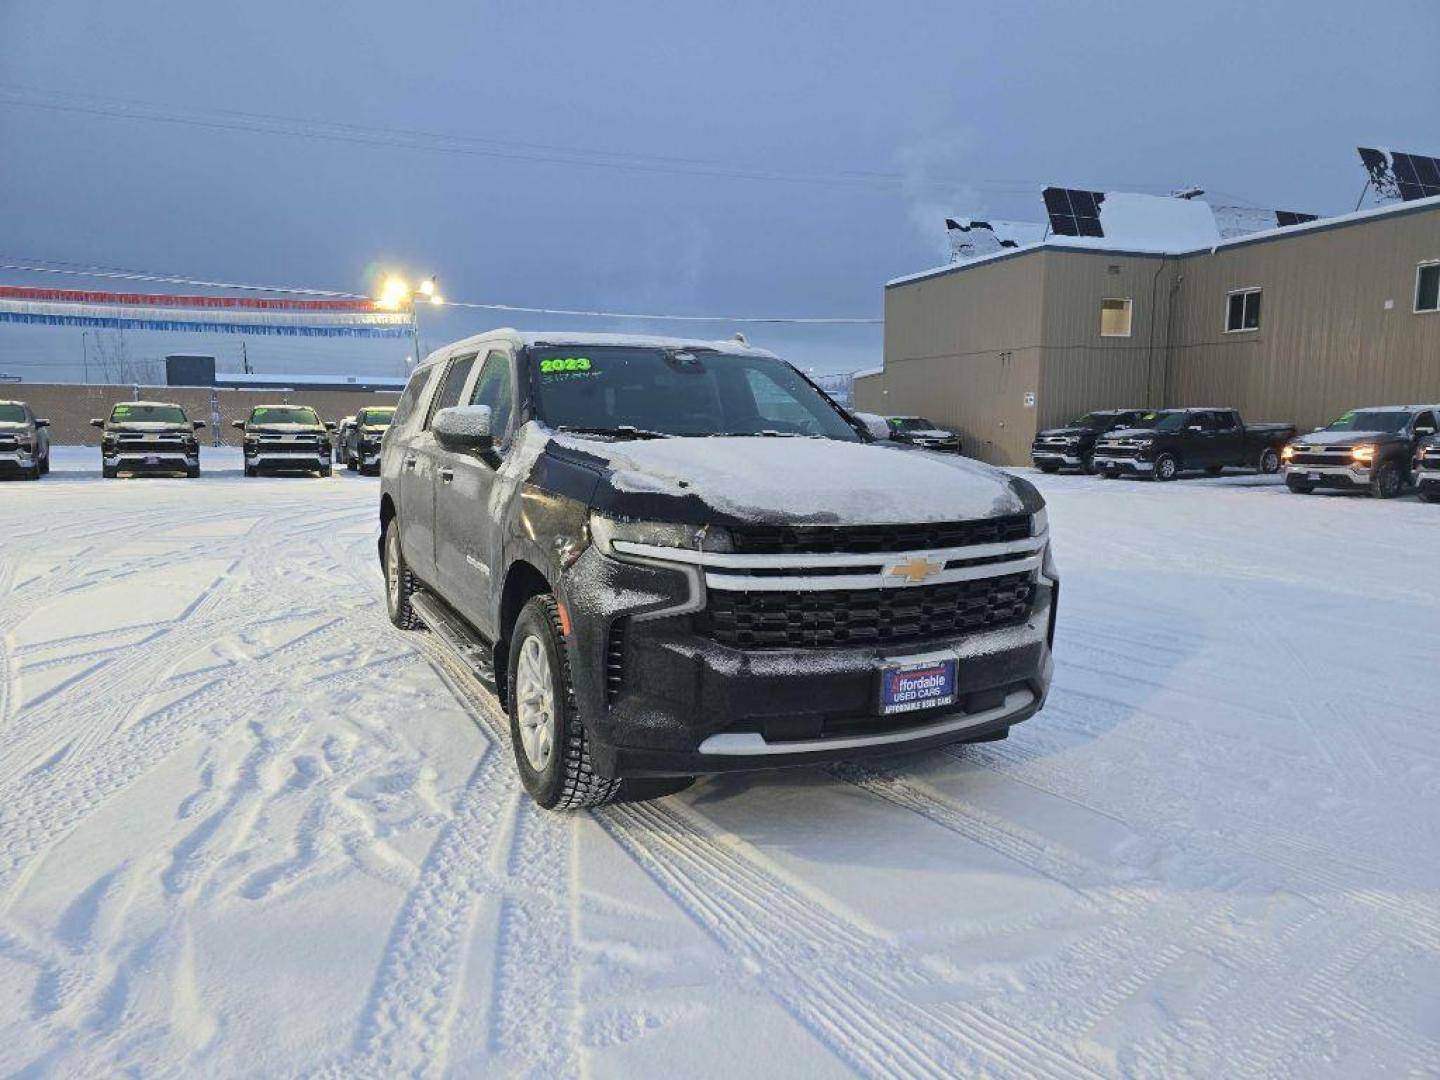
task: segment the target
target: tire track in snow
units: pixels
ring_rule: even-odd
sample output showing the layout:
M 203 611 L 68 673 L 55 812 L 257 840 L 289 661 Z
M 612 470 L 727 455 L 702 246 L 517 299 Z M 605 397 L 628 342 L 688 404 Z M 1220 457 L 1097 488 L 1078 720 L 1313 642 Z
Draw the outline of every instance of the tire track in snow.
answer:
M 862 1075 L 881 1077 L 954 1076 L 993 1068 L 1030 1076 L 1091 1076 L 1097 1074 L 1073 1058 L 1008 1030 L 981 1013 L 954 1024 L 939 1010 L 920 1004 L 937 977 L 908 951 L 854 924 L 803 894 L 743 850 L 712 835 L 685 815 L 657 803 L 613 806 L 593 813 L 598 823 L 703 931 L 752 971 L 761 985 L 835 1056 Z
M 341 618 L 333 618 L 252 662 L 137 720 L 89 755 L 71 756 L 17 778 L 0 802 L 0 899 L 36 855 L 47 849 L 105 801 L 151 769 L 192 736 L 213 736 L 243 721 L 251 702 L 283 683 L 288 661 L 295 655 L 309 653 L 348 629 Z
M 557 883 L 568 883 L 568 821 L 538 819 L 534 808 L 516 801 L 522 796 L 508 752 L 508 736 L 485 693 L 439 644 L 422 634 L 415 638 L 418 650 L 471 715 L 487 741 L 482 755 L 453 806 L 452 817 L 436 840 L 392 930 L 351 1053 L 318 1070 L 320 1076 L 437 1076 L 445 1071 L 475 919 L 484 900 L 498 900 L 500 927 L 489 1024 L 491 1049 L 503 1052 L 510 1073 L 543 1077 L 578 1075 L 578 1055 L 570 977 L 573 944 L 568 903 L 569 883 L 556 898 Z M 509 849 L 502 861 L 494 845 L 507 819 L 513 824 Z M 537 1002 L 552 1003 L 552 1009 L 537 1012 Z

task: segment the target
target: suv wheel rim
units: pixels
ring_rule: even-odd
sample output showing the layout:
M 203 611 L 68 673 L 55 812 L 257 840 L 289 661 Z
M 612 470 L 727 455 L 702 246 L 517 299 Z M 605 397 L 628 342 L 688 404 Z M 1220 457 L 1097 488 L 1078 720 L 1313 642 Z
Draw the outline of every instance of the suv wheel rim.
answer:
M 1173 477 L 1175 470 L 1175 465 L 1173 459 L 1166 457 L 1161 460 L 1160 465 L 1160 472 L 1162 477 L 1166 479 Z
M 1262 455 L 1261 468 L 1262 472 L 1267 473 L 1272 473 L 1278 470 L 1278 456 L 1275 451 L 1271 450 Z
M 400 604 L 400 577 L 398 542 L 398 529 L 393 525 L 387 530 L 386 543 L 386 556 L 387 596 L 392 612 L 398 611 Z
M 555 741 L 555 716 L 553 682 L 547 653 L 541 640 L 536 635 L 530 635 L 523 641 L 517 665 L 516 692 L 518 726 L 524 752 L 532 768 L 539 772 L 544 770 L 552 757 Z

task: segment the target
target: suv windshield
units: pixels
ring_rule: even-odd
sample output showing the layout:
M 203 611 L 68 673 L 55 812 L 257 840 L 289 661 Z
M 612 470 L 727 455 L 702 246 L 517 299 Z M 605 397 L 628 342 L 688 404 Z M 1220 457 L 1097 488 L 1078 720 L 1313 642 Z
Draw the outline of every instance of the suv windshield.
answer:
M 1391 433 L 1398 433 L 1405 430 L 1411 418 L 1410 412 L 1395 411 L 1366 410 L 1347 412 L 1332 422 L 1324 429 L 1330 431 L 1367 431 Z
M 113 408 L 110 420 L 114 423 L 127 423 L 134 422 L 184 424 L 188 422 L 184 411 L 177 406 L 169 405 L 129 404 L 117 404 Z
M 382 407 L 365 409 L 358 413 L 355 419 L 355 423 L 360 426 L 374 426 L 389 427 L 395 411 L 395 407 Z
M 11 423 L 28 423 L 29 418 L 23 406 L 12 404 L 0 404 L 0 422 Z
M 935 430 L 935 425 L 927 419 L 920 417 L 890 417 L 888 422 L 892 430 L 898 432 L 918 430 Z
M 318 416 L 313 409 L 306 407 L 257 407 L 252 410 L 249 420 L 250 424 L 292 424 L 314 426 L 321 425 Z
M 1124 418 L 1116 414 L 1110 413 L 1089 413 L 1071 421 L 1070 426 L 1089 430 L 1102 431 L 1108 429 Z
M 797 435 L 857 442 L 861 437 L 824 397 L 788 364 L 772 357 L 723 354 L 712 351 L 619 346 L 574 347 L 529 349 L 529 364 L 538 420 L 553 428 L 625 436 Z

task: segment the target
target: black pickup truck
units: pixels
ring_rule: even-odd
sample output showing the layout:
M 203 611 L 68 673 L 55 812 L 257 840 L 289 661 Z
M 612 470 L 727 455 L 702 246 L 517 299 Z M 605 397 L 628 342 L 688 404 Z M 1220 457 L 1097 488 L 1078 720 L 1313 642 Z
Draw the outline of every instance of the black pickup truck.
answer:
M 200 476 L 199 443 L 195 433 L 209 425 L 203 421 L 190 421 L 181 406 L 172 403 L 136 401 L 115 404 L 108 417 L 92 419 L 90 424 L 101 429 L 102 477 L 109 479 L 118 477 L 122 471 L 132 473 L 178 473 L 192 478 Z
M 1296 494 L 1309 494 L 1318 488 L 1367 492 L 1376 498 L 1393 498 L 1411 481 L 1419 442 L 1436 433 L 1440 412 L 1440 405 L 1400 405 L 1362 408 L 1346 412 L 1326 426 L 1294 439 L 1283 451 L 1287 487 Z
M 1097 473 L 1112 479 L 1123 474 L 1149 476 L 1161 481 L 1174 480 L 1181 472 L 1203 470 L 1215 476 L 1228 467 L 1247 468 L 1271 475 L 1281 468 L 1281 450 L 1297 430 L 1293 424 L 1271 423 L 1245 424 L 1235 409 L 1196 408 L 1165 410 L 1143 414 L 1142 423 L 1147 426 L 1112 431 L 1098 441 L 1093 460 Z
M 1066 426 L 1038 431 L 1032 443 L 1032 461 L 1041 472 L 1054 473 L 1063 468 L 1077 468 L 1087 473 L 1093 473 L 1094 469 L 1092 458 L 1097 440 L 1101 435 L 1115 430 L 1145 426 L 1143 417 L 1155 414 L 1139 409 L 1111 409 L 1091 412 L 1073 420 Z
M 233 427 L 243 432 L 244 476 L 255 477 L 266 471 L 290 471 L 313 472 L 324 478 L 332 475 L 332 446 L 330 433 L 336 425 L 323 422 L 313 408 L 293 405 L 258 405 L 253 407 L 246 420 L 233 422 Z
M 872 437 L 792 366 L 770 353 L 735 342 L 495 331 L 441 349 L 416 368 L 401 398 L 381 452 L 380 551 L 389 617 L 401 629 L 426 625 L 479 680 L 491 680 L 508 714 L 516 766 L 526 791 L 544 808 L 594 805 L 634 793 L 634 781 L 783 766 L 998 738 L 1040 709 L 1048 693 L 1058 584 L 1043 498 L 1028 481 L 958 455 L 926 453 Z
M 27 480 L 36 480 L 50 471 L 50 453 L 49 420 L 36 417 L 26 402 L 0 400 L 0 476 L 12 471 Z

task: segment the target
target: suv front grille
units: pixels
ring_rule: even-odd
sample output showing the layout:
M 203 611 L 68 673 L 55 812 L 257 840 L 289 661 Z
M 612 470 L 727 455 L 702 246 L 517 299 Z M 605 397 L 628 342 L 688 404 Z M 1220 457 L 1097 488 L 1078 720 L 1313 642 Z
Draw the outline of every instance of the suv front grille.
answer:
M 933 585 L 887 589 L 763 592 L 710 591 L 707 609 L 697 617 L 698 629 L 720 643 L 737 648 L 817 648 L 890 644 L 921 641 L 1023 623 L 1031 608 L 1035 589 L 1030 573 L 1020 573 Z
M 743 554 L 839 553 L 902 552 L 928 549 L 933 550 L 1023 540 L 1030 536 L 1030 516 L 1024 514 L 965 522 L 893 525 L 824 526 L 736 526 L 731 531 L 735 552 Z

